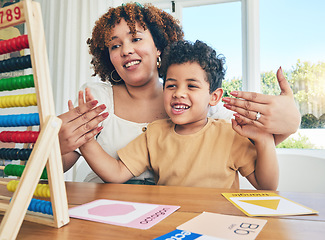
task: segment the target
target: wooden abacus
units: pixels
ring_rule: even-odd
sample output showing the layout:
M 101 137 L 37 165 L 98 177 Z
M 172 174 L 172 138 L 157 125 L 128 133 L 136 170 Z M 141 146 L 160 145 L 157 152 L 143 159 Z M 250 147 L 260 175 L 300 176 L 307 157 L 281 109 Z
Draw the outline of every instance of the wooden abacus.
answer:
M 0 9 L 0 29 L 11 27 L 20 24 L 24 24 L 27 28 L 27 34 L 16 38 L 0 41 L 0 54 L 8 53 L 22 50 L 29 47 L 30 51 L 30 55 L 0 61 L 0 73 L 24 69 L 32 67 L 33 75 L 23 76 L 0 80 L 0 91 L 12 91 L 21 88 L 35 87 L 36 94 L 17 95 L 0 98 L 0 108 L 15 107 L 22 107 L 26 106 L 37 105 L 39 118 L 28 114 L 7 116 L 1 116 L 0 121 L 0 127 L 30 126 L 37 124 L 39 120 L 40 127 L 40 131 L 31 133 L 15 132 L 1 132 L 0 141 L 29 142 L 36 142 L 32 151 L 19 150 L 15 149 L 12 151 L 5 149 L 0 153 L 4 156 L 8 156 L 8 159 L 28 159 L 28 160 L 12 198 L 8 205 L 1 204 L 0 208 L 6 210 L 0 226 L 0 239 L 15 239 L 18 233 L 24 219 L 26 220 L 59 228 L 69 222 L 68 208 L 61 156 L 58 137 L 58 132 L 61 125 L 61 120 L 55 116 L 54 104 L 49 73 L 47 53 L 40 7 L 39 3 L 29 0 L 25 0 L 18 3 Z M 39 205 L 32 197 L 46 164 L 48 183 L 50 195 L 52 211 L 46 210 L 46 213 L 53 212 L 53 217 L 42 213 L 34 215 L 27 210 L 32 206 Z M 44 208 L 48 209 L 48 204 Z

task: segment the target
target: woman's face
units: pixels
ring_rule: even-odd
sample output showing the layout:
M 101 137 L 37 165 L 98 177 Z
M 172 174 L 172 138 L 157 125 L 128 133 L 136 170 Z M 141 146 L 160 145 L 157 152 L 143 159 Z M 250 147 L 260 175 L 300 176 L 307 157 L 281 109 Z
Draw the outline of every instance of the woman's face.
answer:
M 149 29 L 145 30 L 136 22 L 136 35 L 133 37 L 125 20 L 123 18 L 120 23 L 115 25 L 112 32 L 112 40 L 109 47 L 110 59 L 120 77 L 123 79 L 126 85 L 138 86 L 142 86 L 153 80 L 158 81 L 157 58 L 160 54 L 155 45 Z

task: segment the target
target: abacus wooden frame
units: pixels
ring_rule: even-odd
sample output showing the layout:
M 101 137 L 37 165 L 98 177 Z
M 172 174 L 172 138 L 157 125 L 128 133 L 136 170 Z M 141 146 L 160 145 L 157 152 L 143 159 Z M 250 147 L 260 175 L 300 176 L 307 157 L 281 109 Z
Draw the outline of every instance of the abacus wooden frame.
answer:
M 38 110 L 40 118 L 40 125 L 41 129 L 39 137 L 35 145 L 20 181 L 3 219 L 0 228 L 0 239 L 15 239 L 17 235 L 24 218 L 27 220 L 59 228 L 69 222 L 68 206 L 64 181 L 62 161 L 58 137 L 58 132 L 62 122 L 55 116 L 54 103 L 51 86 L 47 53 L 42 20 L 41 11 L 39 3 L 29 0 L 25 0 L 1 9 L 3 11 L 17 7 L 21 8 L 21 13 L 20 18 L 9 22 L 5 20 L 0 24 L 0 29 L 24 23 L 26 24 L 28 36 L 30 53 L 37 99 Z M 27 216 L 26 212 L 45 164 L 47 168 L 53 214 L 53 218 L 47 216 L 43 214 L 36 216 Z

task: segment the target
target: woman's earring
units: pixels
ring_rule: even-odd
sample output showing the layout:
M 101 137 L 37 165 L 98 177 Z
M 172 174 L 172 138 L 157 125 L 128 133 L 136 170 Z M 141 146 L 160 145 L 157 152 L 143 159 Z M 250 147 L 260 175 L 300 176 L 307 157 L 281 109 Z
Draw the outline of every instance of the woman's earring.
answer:
M 157 59 L 157 68 L 159 69 L 161 66 L 161 59 L 160 55 Z
M 113 78 L 113 75 L 114 71 L 115 71 L 117 75 L 118 75 L 115 69 L 111 72 L 110 76 L 112 81 L 116 82 L 114 83 L 118 83 L 123 79 L 120 78 L 117 80 Z M 120 76 L 119 75 L 119 77 L 120 77 Z

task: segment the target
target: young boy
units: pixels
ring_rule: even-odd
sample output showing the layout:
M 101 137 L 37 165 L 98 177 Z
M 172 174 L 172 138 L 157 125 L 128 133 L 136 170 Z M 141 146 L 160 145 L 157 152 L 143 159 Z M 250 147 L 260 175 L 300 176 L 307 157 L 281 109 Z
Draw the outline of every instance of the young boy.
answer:
M 164 107 L 170 119 L 156 121 L 148 125 L 146 132 L 118 151 L 119 159 L 115 159 L 102 150 L 94 140 L 83 145 L 80 149 L 84 157 L 92 169 L 106 182 L 122 183 L 135 176 L 139 175 L 148 168 L 154 172 L 157 184 L 162 185 L 176 185 L 198 187 L 229 188 L 239 188 L 238 171 L 249 180 L 256 189 L 267 189 L 276 190 L 278 183 L 278 168 L 273 135 L 262 131 L 251 125 L 239 125 L 235 117 L 231 124 L 221 120 L 207 118 L 209 107 L 218 104 L 224 92 L 220 87 L 225 74 L 224 59 L 221 55 L 217 56 L 215 51 L 204 43 L 199 41 L 192 43 L 185 41 L 180 41 L 173 44 L 166 49 L 163 56 L 161 72 L 164 83 Z

